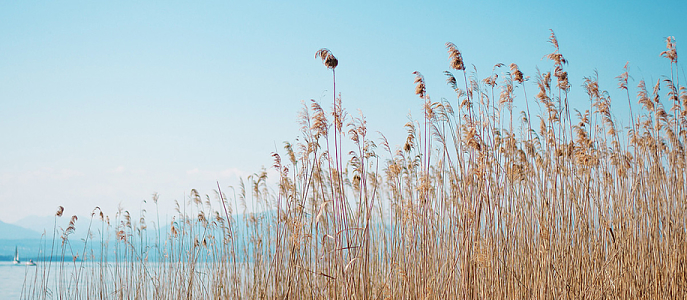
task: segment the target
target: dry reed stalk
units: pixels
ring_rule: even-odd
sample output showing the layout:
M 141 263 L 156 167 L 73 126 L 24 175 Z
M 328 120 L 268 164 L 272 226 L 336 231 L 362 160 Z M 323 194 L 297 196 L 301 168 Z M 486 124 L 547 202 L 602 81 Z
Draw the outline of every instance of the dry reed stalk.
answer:
M 460 53 L 452 43 L 446 44 L 452 69 L 464 72 L 465 90 L 459 89 L 454 76 L 446 71 L 447 83 L 457 93 L 458 105 L 456 112 L 448 101 L 433 102 L 426 91 L 424 77 L 416 73 L 416 93 L 423 100 L 424 126 L 411 119 L 406 126 L 407 136 L 403 144 L 395 149 L 382 136 L 381 149 L 369 135 L 364 115 L 347 120 L 339 98 L 335 92 L 332 123 L 319 103 L 313 101 L 300 112 L 301 139 L 284 145 L 285 156 L 275 153 L 273 166 L 279 174 L 277 188 L 269 188 L 265 169 L 241 181 L 232 205 L 217 184 L 216 204 L 193 189 L 180 204 L 165 233 L 149 233 L 148 223 L 161 224 L 147 219 L 143 202 L 138 221 L 121 208 L 112 221 L 101 212 L 90 217 L 101 219 L 100 242 L 87 239 L 79 249 L 69 240 L 77 219 L 73 217 L 63 233 L 61 247 L 55 251 L 55 237 L 48 263 L 24 291 L 23 298 L 114 298 L 191 299 L 212 298 L 407 299 L 620 298 L 624 299 L 685 298 L 687 294 L 687 250 L 684 246 L 687 238 L 687 156 L 684 150 L 687 134 L 681 131 L 687 109 L 687 92 L 676 79 L 658 81 L 651 93 L 643 80 L 637 85 L 637 100 L 643 111 L 630 113 L 633 128 L 627 133 L 615 126 L 609 93 L 603 90 L 596 74 L 585 78 L 583 87 L 589 99 L 589 109 L 577 113 L 577 124 L 572 122 L 567 96 L 570 85 L 556 36 L 551 32 L 553 71 L 536 72 L 538 92 L 534 99 L 542 111 L 532 117 L 525 89 L 527 80 L 515 63 L 499 82 L 496 63 L 489 77 L 479 82 L 474 75 L 468 80 Z M 516 87 L 522 87 L 527 111 L 522 113 L 520 132 L 513 126 L 512 107 Z M 324 48 L 316 54 L 332 72 L 339 62 Z M 664 55 L 677 67 L 674 39 L 670 38 Z M 630 100 L 627 64 L 618 81 Z M 680 101 L 684 108 L 664 109 L 663 101 Z M 344 131 L 352 142 L 347 156 L 342 150 Z M 254 202 L 262 212 L 246 213 L 246 201 Z M 329 127 L 334 126 L 334 147 L 329 147 Z M 660 87 L 668 87 L 667 99 L 661 98 Z M 539 131 L 533 131 L 533 118 L 539 118 Z M 53 255 L 58 269 L 50 276 Z M 494 89 L 502 89 L 497 107 Z M 504 105 L 511 117 L 501 117 Z M 244 215 L 231 215 L 242 206 Z M 628 143 L 619 143 L 626 134 Z

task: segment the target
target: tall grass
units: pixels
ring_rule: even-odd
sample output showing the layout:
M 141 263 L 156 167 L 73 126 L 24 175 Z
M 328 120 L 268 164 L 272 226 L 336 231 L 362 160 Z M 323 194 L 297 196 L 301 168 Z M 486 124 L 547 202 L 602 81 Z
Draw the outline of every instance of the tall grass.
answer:
M 182 204 L 177 203 L 177 215 L 162 229 L 158 214 L 149 229 L 144 208 L 137 223 L 121 208 L 112 221 L 96 208 L 91 218 L 104 221 L 81 249 L 70 249 L 69 228 L 62 233 L 61 246 L 49 253 L 62 259 L 42 264 L 33 284 L 25 287 L 24 299 L 223 299 L 227 298 L 410 299 L 497 299 L 620 298 L 683 299 L 687 297 L 687 158 L 684 147 L 687 140 L 687 88 L 678 84 L 676 41 L 669 37 L 664 55 L 669 61 L 672 73 L 657 82 L 651 92 L 641 79 L 635 99 L 644 110 L 630 113 L 631 128 L 618 128 L 612 113 L 611 97 L 599 84 L 596 74 L 583 79 L 587 98 L 574 101 L 590 104 L 585 111 L 572 111 L 568 97 L 571 88 L 565 60 L 553 31 L 549 37 L 554 51 L 546 56 L 554 70 L 533 74 L 537 96 L 528 97 L 524 86 L 529 78 L 513 63 L 500 79 L 497 72 L 504 64 L 495 65 L 490 76 L 482 79 L 467 75 L 461 53 L 453 43 L 446 43 L 451 69 L 464 73 L 457 78 L 447 70 L 447 83 L 456 91 L 456 101 L 430 101 L 423 76 L 416 71 L 416 92 L 423 102 L 424 120 L 406 123 L 407 137 L 402 145 L 393 148 L 384 137 L 371 139 L 364 116 L 348 116 L 335 92 L 332 114 L 315 101 L 304 103 L 300 116 L 301 138 L 296 144 L 284 143 L 283 154 L 273 154 L 273 166 L 278 172 L 278 185 L 269 187 L 265 170 L 248 177 L 229 198 L 218 186 L 214 200 L 193 190 Z M 339 61 L 325 48 L 315 54 L 333 72 Z M 625 91 L 631 103 L 628 66 L 618 78 L 618 87 Z M 513 101 L 522 96 L 527 110 L 519 114 L 513 111 Z M 257 204 L 259 212 L 246 212 L 246 201 Z M 536 103 L 541 112 L 530 111 L 530 103 Z M 83 268 L 84 260 L 93 267 Z

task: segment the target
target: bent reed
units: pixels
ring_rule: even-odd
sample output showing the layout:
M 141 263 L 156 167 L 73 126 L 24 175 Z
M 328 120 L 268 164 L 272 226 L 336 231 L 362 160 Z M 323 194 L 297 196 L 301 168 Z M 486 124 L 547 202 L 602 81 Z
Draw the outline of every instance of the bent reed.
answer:
M 282 154 L 272 154 L 279 184 L 271 188 L 265 170 L 248 177 L 229 197 L 218 187 L 214 200 L 193 190 L 184 203 L 177 203 L 177 215 L 165 224 L 142 213 L 137 223 L 121 208 L 111 220 L 96 207 L 90 221 L 89 236 L 77 250 L 69 239 L 74 223 L 44 244 L 43 258 L 35 278 L 27 278 L 22 299 L 527 299 L 682 299 L 687 298 L 687 155 L 687 88 L 680 85 L 674 38 L 668 38 L 664 53 L 672 73 L 657 81 L 652 89 L 641 79 L 633 101 L 628 68 L 616 80 L 628 98 L 612 105 L 637 101 L 643 110 L 632 113 L 628 128 L 617 128 L 608 92 L 600 86 L 596 75 L 585 77 L 583 87 L 588 98 L 574 101 L 589 104 L 585 111 L 570 110 L 567 64 L 552 30 L 549 40 L 554 50 L 546 56 L 554 70 L 534 74 L 537 90 L 525 91 L 527 79 L 516 64 L 495 64 L 489 77 L 481 79 L 467 73 L 462 55 L 454 43 L 446 43 L 451 70 L 445 72 L 448 85 L 455 90 L 457 99 L 434 102 L 429 97 L 422 74 L 415 72 L 416 92 L 423 104 L 423 120 L 407 122 L 405 143 L 394 149 L 385 138 L 369 138 L 365 117 L 348 115 L 335 92 L 331 114 L 315 101 L 304 103 L 300 116 L 301 136 L 296 144 L 285 143 Z M 315 54 L 333 74 L 338 62 L 330 50 L 322 49 Z M 526 112 L 513 112 L 515 97 L 524 99 Z M 257 204 L 259 212 L 246 212 L 246 201 Z

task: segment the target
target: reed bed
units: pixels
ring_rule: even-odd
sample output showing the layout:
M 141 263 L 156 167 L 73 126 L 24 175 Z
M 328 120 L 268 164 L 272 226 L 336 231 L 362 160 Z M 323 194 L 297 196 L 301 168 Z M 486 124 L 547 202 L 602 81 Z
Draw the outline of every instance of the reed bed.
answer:
M 22 297 L 32 299 L 570 299 L 687 299 L 687 180 L 685 145 L 687 138 L 687 89 L 680 85 L 674 38 L 668 38 L 664 55 L 672 73 L 650 86 L 641 79 L 632 98 L 628 68 L 616 78 L 627 99 L 613 101 L 613 106 L 638 102 L 643 110 L 632 113 L 628 128 L 617 128 L 609 94 L 599 84 L 596 75 L 585 77 L 583 87 L 588 97 L 574 103 L 589 103 L 584 112 L 570 109 L 567 64 L 552 30 L 550 59 L 552 70 L 531 75 L 537 87 L 527 95 L 527 79 L 516 64 L 495 64 L 490 77 L 481 79 L 469 74 L 457 45 L 447 43 L 450 70 L 445 72 L 448 85 L 456 91 L 456 100 L 431 101 L 422 74 L 415 72 L 416 93 L 423 107 L 423 118 L 407 122 L 405 143 L 394 148 L 383 136 L 370 138 L 364 116 L 351 116 L 343 109 L 341 97 L 334 92 L 331 113 L 316 101 L 305 102 L 300 115 L 301 137 L 295 144 L 285 143 L 282 153 L 272 155 L 279 183 L 269 187 L 265 169 L 249 177 L 227 196 L 218 184 L 214 197 L 200 195 L 195 189 L 177 208 L 177 216 L 163 224 L 158 217 L 132 221 L 128 211 L 120 210 L 111 220 L 96 208 L 91 219 L 102 221 L 81 249 L 71 249 L 69 227 L 45 244 L 45 256 L 52 259 L 40 265 L 35 279 L 28 281 Z M 315 54 L 332 73 L 334 86 L 337 60 L 327 48 Z M 524 99 L 526 111 L 513 112 L 514 98 Z M 247 200 L 258 205 L 258 212 L 245 212 Z

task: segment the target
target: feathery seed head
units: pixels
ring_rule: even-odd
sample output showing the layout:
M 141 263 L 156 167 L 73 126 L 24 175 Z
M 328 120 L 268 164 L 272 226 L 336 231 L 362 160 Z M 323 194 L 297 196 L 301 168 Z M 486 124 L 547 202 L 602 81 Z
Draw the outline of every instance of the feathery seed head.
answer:
M 618 85 L 621 90 L 622 89 L 627 90 L 628 88 L 628 82 L 629 74 L 628 69 L 629 62 L 627 62 L 624 67 L 625 72 L 615 78 L 619 80 Z
M 324 65 L 329 69 L 330 69 L 334 70 L 338 65 L 338 60 L 333 55 L 330 50 L 326 48 L 321 48 L 323 49 L 318 50 L 315 55 L 315 58 L 321 58 Z
M 412 73 L 416 76 L 414 82 L 416 86 L 415 92 L 419 97 L 424 99 L 426 95 L 426 88 L 425 81 L 423 76 L 420 72 L 416 71 Z
M 650 100 L 648 91 L 646 87 L 646 84 L 644 80 L 640 80 L 638 87 L 639 91 L 637 92 L 638 102 L 640 104 L 647 110 L 651 112 L 654 110 L 654 103 Z
M 451 86 L 452 89 L 457 90 L 457 82 L 455 78 L 452 73 L 448 71 L 444 71 L 444 73 L 447 77 L 446 81 L 449 86 Z
M 456 48 L 455 44 L 448 42 L 447 41 L 446 46 L 449 54 L 450 66 L 452 69 L 459 70 L 465 70 L 465 68 L 461 52 Z
M 519 83 L 523 83 L 525 79 L 523 74 L 515 63 L 511 63 L 510 65 L 511 75 L 512 73 L 514 77 L 513 80 Z
M 497 73 L 492 76 L 490 76 L 482 80 L 482 82 L 488 86 L 492 87 L 493 88 L 496 84 L 496 80 L 498 77 Z
M 677 54 L 676 50 L 675 39 L 673 36 L 669 36 L 666 40 L 666 44 L 667 50 L 662 52 L 661 53 L 660 55 L 669 59 L 670 59 L 671 63 L 677 63 Z
M 550 31 L 551 33 L 549 41 L 555 48 L 557 52 L 559 49 L 559 47 L 557 39 L 553 30 L 551 28 Z
M 565 90 L 565 91 L 569 90 L 570 86 L 568 79 L 568 73 L 564 71 L 558 65 L 555 70 L 554 76 L 556 76 L 558 81 L 557 85 L 561 90 Z

